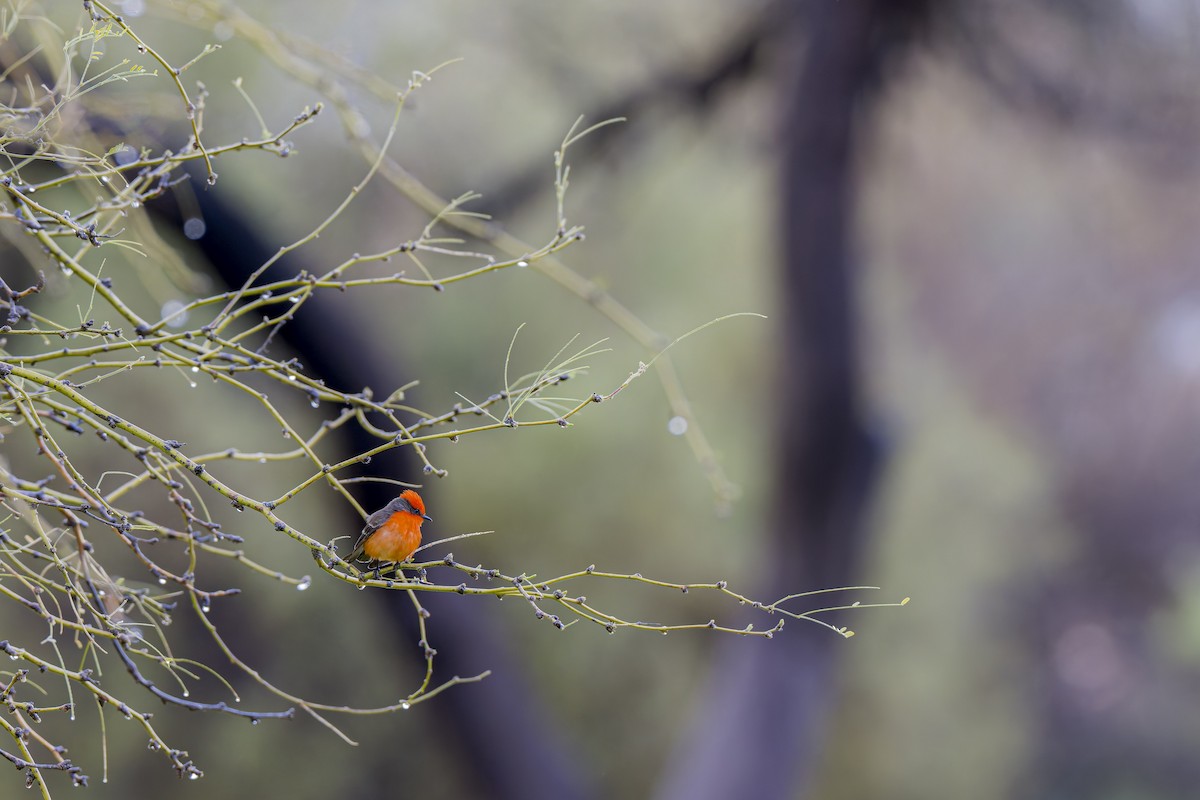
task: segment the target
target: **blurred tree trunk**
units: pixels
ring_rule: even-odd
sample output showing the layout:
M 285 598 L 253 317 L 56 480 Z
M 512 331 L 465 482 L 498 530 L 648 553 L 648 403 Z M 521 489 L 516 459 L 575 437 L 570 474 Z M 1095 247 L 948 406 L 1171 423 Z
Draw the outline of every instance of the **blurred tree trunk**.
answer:
M 863 420 L 857 341 L 853 239 L 856 198 L 856 157 L 871 122 L 882 70 L 910 39 L 906 32 L 924 20 L 924 2 L 881 1 L 796 4 L 784 35 L 780 133 L 780 218 L 782 314 L 779 320 L 782 360 L 778 368 L 775 474 L 764 594 L 779 596 L 793 591 L 851 584 L 864 544 L 863 520 L 880 458 Z M 658 796 L 664 800 L 747 797 L 763 800 L 791 797 L 808 781 L 820 749 L 821 731 L 835 687 L 835 657 L 844 640 L 828 632 L 793 623 L 776 640 L 726 642 L 711 679 L 710 699 L 679 752 Z

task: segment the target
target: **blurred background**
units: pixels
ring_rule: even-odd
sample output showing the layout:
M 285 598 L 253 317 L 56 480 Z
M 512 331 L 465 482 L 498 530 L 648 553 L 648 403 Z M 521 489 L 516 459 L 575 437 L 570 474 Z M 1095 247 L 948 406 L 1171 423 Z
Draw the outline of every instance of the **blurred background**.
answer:
M 670 340 L 725 313 L 755 311 L 689 337 L 671 352 L 695 416 L 739 493 L 727 510 L 683 439 L 668 432 L 671 408 L 650 376 L 576 419 L 573 428 L 505 431 L 429 448 L 449 477 L 393 476 L 425 483 L 429 538 L 494 529 L 450 548 L 461 561 L 548 575 L 592 565 L 680 581 L 724 580 L 758 599 L 841 584 L 882 586 L 855 599 L 912 604 L 831 618 L 856 630 L 852 640 L 794 621 L 773 641 L 546 626 L 515 602 L 469 604 L 465 613 L 489 638 L 430 619 L 430 639 L 441 654 L 496 675 L 400 714 L 344 720 L 353 749 L 309 719 L 261 724 L 163 709 L 164 736 L 185 741 L 206 779 L 179 784 L 130 726 L 108 721 L 109 783 L 99 782 L 98 751 L 77 736 L 72 758 L 89 765 L 91 797 L 157 796 L 319 798 L 396 791 L 432 798 L 513 796 L 543 797 L 1088 798 L 1151 800 L 1194 797 L 1200 744 L 1200 491 L 1200 187 L 1196 172 L 1200 7 L 1194 0 L 774 2 L 381 2 L 216 4 L 130 0 L 117 4 L 143 37 L 180 62 L 214 41 L 223 47 L 186 74 L 208 86 L 205 139 L 224 142 L 259 133 L 235 77 L 274 130 L 319 98 L 237 35 L 240 12 L 399 84 L 453 58 L 407 105 L 390 154 L 442 197 L 481 192 L 473 207 L 528 241 L 544 242 L 555 230 L 552 154 L 576 118 L 628 117 L 576 148 L 566 212 L 588 235 L 563 258 Z M 651 353 L 533 270 L 509 270 L 434 292 L 405 289 L 351 293 L 337 300 L 377 349 L 368 355 L 395 386 L 418 379 L 409 400 L 434 413 L 500 389 L 509 340 L 524 325 L 512 354 L 521 371 L 540 368 L 567 341 L 612 338 L 571 393 L 609 392 Z M 411 690 L 422 674 L 414 638 L 394 624 L 403 611 L 318 574 L 307 593 L 259 580 L 213 612 L 242 657 L 284 689 L 330 703 L 387 704 Z M 291 157 L 221 156 L 213 196 L 273 252 L 324 219 L 367 169 L 332 114 L 297 134 Z M 429 218 L 380 181 L 299 257 L 320 269 L 417 235 Z M 223 404 L 219 428 L 194 425 L 183 380 L 161 375 L 159 430 L 207 451 L 275 436 L 216 390 L 199 402 Z M 586 592 L 648 619 L 746 621 L 712 600 L 596 586 Z M 260 558 L 293 575 L 314 570 L 306 551 L 239 516 L 228 523 Z M 321 541 L 356 529 L 319 487 L 284 516 Z M 265 498 L 304 475 L 226 468 Z M 376 140 L 393 109 L 354 87 L 349 90 Z M 189 299 L 179 283 L 145 278 L 143 308 Z M 194 270 L 217 288 L 220 274 L 165 222 Z M 54 281 L 39 312 L 75 306 L 79 293 Z M 498 718 L 496 691 L 520 706 Z M 327 418 L 298 399 L 289 414 Z M 318 331 L 336 345 L 342 332 L 332 321 Z

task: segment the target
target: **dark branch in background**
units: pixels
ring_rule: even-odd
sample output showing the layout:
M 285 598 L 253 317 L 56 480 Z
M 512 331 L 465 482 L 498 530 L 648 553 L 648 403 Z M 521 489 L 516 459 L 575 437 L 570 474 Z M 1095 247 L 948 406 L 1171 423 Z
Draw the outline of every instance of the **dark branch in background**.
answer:
M 598 130 L 572 146 L 572 159 L 580 164 L 602 160 L 615 153 L 628 154 L 628 143 L 637 128 L 637 122 L 666 107 L 673 107 L 701 115 L 712 113 L 720 92 L 761 75 L 764 56 L 780 33 L 787 3 L 773 0 L 724 40 L 712 48 L 713 55 L 702 64 L 675 67 L 632 88 L 624 95 L 592 108 L 585 115 L 588 120 L 599 121 L 624 117 L 632 122 L 628 125 L 612 125 Z M 494 217 L 508 217 L 517 209 L 543 196 L 548 188 L 546 159 L 540 158 L 483 194 L 483 204 Z
M 498 800 L 551 797 L 567 800 L 589 797 L 580 763 L 551 732 L 554 727 L 504 639 L 487 623 L 488 615 L 474 606 L 455 602 L 453 596 L 422 597 L 422 604 L 430 613 L 431 636 L 438 651 L 437 670 L 446 677 L 492 671 L 489 679 L 442 694 L 436 719 L 446 727 L 445 741 L 456 743 L 462 754 L 454 761 L 474 767 L 476 783 Z M 396 361 L 394 352 L 384 352 L 345 296 L 315 292 L 280 334 L 298 356 L 309 374 L 348 391 L 368 386 L 378 389 L 403 384 L 409 376 Z M 237 288 L 276 252 L 248 222 L 245 211 L 232 205 L 219 188 L 205 190 L 195 174 L 196 200 L 208 231 L 196 244 L 227 286 Z M 413 658 L 421 657 L 417 619 L 406 592 L 378 590 L 367 595 L 382 605 L 381 622 L 397 626 L 394 634 L 379 638 L 400 643 Z M 394 775 L 421 765 L 396 763 L 395 754 L 388 752 L 387 763 L 360 771 L 360 795 L 394 789 Z M 370 466 L 373 474 L 396 477 L 421 474 L 406 447 L 377 455 Z M 356 454 L 372 449 L 380 443 L 360 426 L 345 426 L 335 431 L 344 454 Z M 302 259 L 293 254 L 281 259 L 259 278 L 261 282 L 291 279 L 305 267 Z M 395 494 L 394 486 L 368 482 L 357 498 L 368 509 L 383 507 Z M 169 198 L 152 204 L 151 211 L 175 225 L 183 224 L 178 207 Z M 357 532 L 363 521 L 348 512 L 341 528 Z
M 1174 165 L 1196 162 L 1195 138 L 1200 122 L 1200 105 L 1196 103 L 1194 69 L 1179 69 L 1178 57 L 1131 33 L 1138 26 L 1129 3 L 1076 0 L 1031 8 L 1027 5 L 990 2 L 958 2 L 945 5 L 939 21 L 947 51 L 995 98 L 1023 115 L 1044 118 L 1053 125 L 1081 130 L 1144 151 L 1147 144 L 1155 146 L 1154 154 Z M 1020 37 L 1037 26 L 1056 31 L 1056 46 L 1051 57 Z M 1160 75 L 1170 72 L 1173 65 L 1180 78 L 1163 80 Z M 1141 73 L 1159 76 L 1130 81 L 1130 76 Z

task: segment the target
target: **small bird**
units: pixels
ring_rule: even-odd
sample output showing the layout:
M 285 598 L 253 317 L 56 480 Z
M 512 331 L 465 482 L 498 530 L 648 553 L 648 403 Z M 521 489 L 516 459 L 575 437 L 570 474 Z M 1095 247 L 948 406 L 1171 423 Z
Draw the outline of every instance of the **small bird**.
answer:
M 381 509 L 370 515 L 347 561 L 364 560 L 377 563 L 375 569 L 378 574 L 380 562 L 398 563 L 409 559 L 422 542 L 421 526 L 425 520 L 433 521 L 426 513 L 423 499 L 414 490 L 405 490 Z

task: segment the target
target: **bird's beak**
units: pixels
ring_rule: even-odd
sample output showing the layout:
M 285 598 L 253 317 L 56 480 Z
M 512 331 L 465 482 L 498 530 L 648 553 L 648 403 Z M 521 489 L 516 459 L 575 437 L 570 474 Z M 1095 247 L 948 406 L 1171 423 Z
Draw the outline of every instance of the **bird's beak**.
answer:
M 432 517 L 431 518 L 428 514 L 424 514 L 422 518 L 427 521 L 433 522 Z

